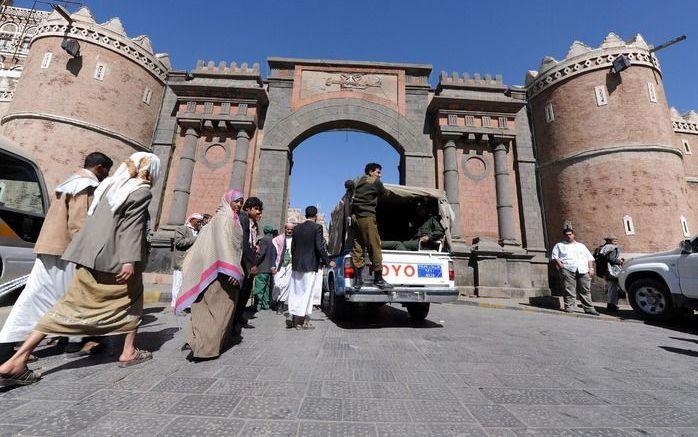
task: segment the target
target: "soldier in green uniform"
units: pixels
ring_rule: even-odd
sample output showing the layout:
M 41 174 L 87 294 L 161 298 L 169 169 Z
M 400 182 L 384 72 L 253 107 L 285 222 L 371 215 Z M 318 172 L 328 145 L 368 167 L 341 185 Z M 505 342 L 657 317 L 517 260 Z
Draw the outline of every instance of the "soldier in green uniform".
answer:
M 438 247 L 438 241 L 444 237 L 445 231 L 437 217 L 429 213 L 425 202 L 419 202 L 416 206 L 416 211 L 417 217 L 411 228 L 411 238 L 406 241 L 385 241 L 381 244 L 382 249 L 391 250 L 403 250 L 418 251 L 421 242 L 422 247 L 434 248 Z
M 381 242 L 376 220 L 376 209 L 379 196 L 385 193 L 385 189 L 380 179 L 382 168 L 380 164 L 370 163 L 365 166 L 365 174 L 353 181 L 352 212 L 352 223 L 353 237 L 352 260 L 355 269 L 354 288 L 358 290 L 363 285 L 362 272 L 365 266 L 364 249 L 368 252 L 371 261 L 374 274 L 374 285 L 381 289 L 386 290 L 393 289 L 392 285 L 388 284 L 382 277 L 382 261 Z

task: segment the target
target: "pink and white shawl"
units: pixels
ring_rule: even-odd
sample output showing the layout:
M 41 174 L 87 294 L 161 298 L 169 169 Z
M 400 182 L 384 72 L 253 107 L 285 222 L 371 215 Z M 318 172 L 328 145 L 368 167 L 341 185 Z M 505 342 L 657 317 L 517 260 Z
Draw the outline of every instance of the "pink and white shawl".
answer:
M 225 194 L 218 209 L 209 224 L 202 228 L 194 244 L 188 251 L 183 264 L 182 275 L 182 287 L 175 304 L 175 312 L 179 313 L 192 304 L 220 274 L 234 278 L 242 285 L 244 277 L 241 265 L 242 245 L 243 232 L 237 214 L 231 209 L 231 203 L 239 191 L 233 190 Z

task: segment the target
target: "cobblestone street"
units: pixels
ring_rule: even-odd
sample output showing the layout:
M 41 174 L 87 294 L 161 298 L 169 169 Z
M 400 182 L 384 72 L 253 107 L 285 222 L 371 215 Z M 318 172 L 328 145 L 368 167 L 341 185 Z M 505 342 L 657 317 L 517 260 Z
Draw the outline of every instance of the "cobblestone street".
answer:
M 424 435 L 451 436 L 698 436 L 698 340 L 695 319 L 675 329 L 631 323 L 451 304 L 433 306 L 427 323 L 413 323 L 399 306 L 364 312 L 353 321 L 337 325 L 316 311 L 315 331 L 285 330 L 282 316 L 266 311 L 250 321 L 256 328 L 243 330 L 244 339 L 217 360 L 195 364 L 187 362 L 181 349 L 188 318 L 167 314 L 161 305 L 149 305 L 138 343 L 155 352 L 154 360 L 124 370 L 116 365 L 119 347 L 116 341 L 99 357 L 69 358 L 48 347 L 39 350 L 40 360 L 32 366 L 45 372 L 44 379 L 35 385 L 4 391 L 0 398 L 0 435 L 40 436 L 57 435 L 268 436 L 403 436 Z M 2 320 L 10 308 L 1 308 Z

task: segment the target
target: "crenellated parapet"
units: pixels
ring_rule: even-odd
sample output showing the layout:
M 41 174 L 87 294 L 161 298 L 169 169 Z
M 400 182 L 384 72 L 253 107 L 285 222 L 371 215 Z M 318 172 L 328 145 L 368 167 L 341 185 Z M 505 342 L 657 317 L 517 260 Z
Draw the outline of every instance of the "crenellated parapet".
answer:
M 98 45 L 121 55 L 140 65 L 164 84 L 167 73 L 171 67 L 168 54 L 155 53 L 148 35 L 143 35 L 132 38 L 128 37 L 119 18 L 113 18 L 104 23 L 98 24 L 90 11 L 87 7 L 83 7 L 70 16 L 72 21 L 68 21 L 55 11 L 49 15 L 42 24 L 33 38 L 32 42 L 45 37 L 68 37 Z
M 549 56 L 544 57 L 537 71 L 531 70 L 526 74 L 526 85 L 528 92 L 528 97 L 532 98 L 546 89 L 570 78 L 590 71 L 602 69 L 611 69 L 613 61 L 620 55 L 625 55 L 632 65 L 640 65 L 652 68 L 661 74 L 660 66 L 656 57 L 650 52 L 651 48 L 639 33 L 630 40 L 625 41 L 614 33 L 609 33 L 598 48 L 593 48 L 579 41 L 573 43 L 564 59 L 559 61 Z
M 672 107 L 671 110 L 672 127 L 676 132 L 692 134 L 698 134 L 698 113 L 694 110 L 689 111 L 684 114 L 680 114 L 676 108 Z
M 206 62 L 199 59 L 193 72 L 194 74 L 212 74 L 232 76 L 238 76 L 242 75 L 249 76 L 260 76 L 260 63 L 254 63 L 251 68 L 250 68 L 248 63 L 242 63 L 239 67 L 236 62 L 232 62 L 229 66 L 225 61 L 221 61 L 217 64 L 213 61 Z
M 478 73 L 473 74 L 471 77 L 469 73 L 461 74 L 454 72 L 450 75 L 446 71 L 441 71 L 438 87 L 442 88 L 447 87 L 452 88 L 475 89 L 487 89 L 491 90 L 496 89 L 507 89 L 503 82 L 503 78 L 501 74 L 497 74 L 493 77 L 489 74 L 482 75 Z

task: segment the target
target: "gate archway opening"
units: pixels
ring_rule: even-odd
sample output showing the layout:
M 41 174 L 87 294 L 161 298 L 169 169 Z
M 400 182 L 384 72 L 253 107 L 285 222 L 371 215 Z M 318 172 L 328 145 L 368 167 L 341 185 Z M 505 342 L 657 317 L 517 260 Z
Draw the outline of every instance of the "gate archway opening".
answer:
M 363 174 L 365 165 L 370 162 L 378 162 L 383 168 L 382 182 L 397 184 L 401 182 L 401 154 L 389 143 L 378 136 L 361 131 L 349 130 L 332 130 L 314 134 L 295 145 L 291 153 L 291 166 L 288 199 L 288 207 L 300 209 L 300 218 L 294 218 L 292 213 L 287 213 L 287 219 L 303 219 L 304 207 L 314 205 L 325 215 L 328 227 L 330 213 L 345 192 L 344 183 L 347 179 L 353 179 Z

